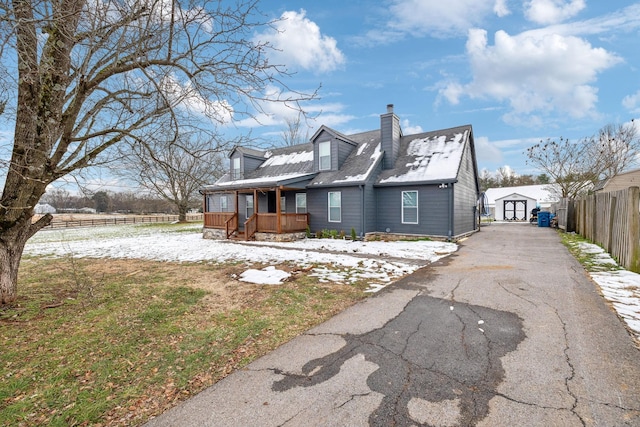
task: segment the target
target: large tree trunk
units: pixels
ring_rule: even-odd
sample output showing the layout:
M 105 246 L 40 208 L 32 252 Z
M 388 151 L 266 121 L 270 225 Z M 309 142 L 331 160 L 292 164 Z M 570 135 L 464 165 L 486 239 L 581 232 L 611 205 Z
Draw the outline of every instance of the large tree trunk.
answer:
M 31 216 L 25 216 L 21 218 L 10 227 L 0 231 L 0 305 L 8 304 L 14 302 L 17 298 L 17 283 L 19 267 L 23 251 L 27 240 L 37 231 L 50 223 L 52 216 L 47 214 L 35 223 L 31 223 Z
M 187 218 L 188 206 L 180 204 L 178 204 L 178 222 L 183 223 L 183 222 L 187 222 Z

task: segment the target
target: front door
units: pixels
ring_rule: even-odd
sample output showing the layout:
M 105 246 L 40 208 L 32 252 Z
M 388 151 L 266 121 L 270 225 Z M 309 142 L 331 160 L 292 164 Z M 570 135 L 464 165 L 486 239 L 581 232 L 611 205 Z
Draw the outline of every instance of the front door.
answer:
M 523 221 L 527 219 L 527 200 L 504 200 L 504 220 Z

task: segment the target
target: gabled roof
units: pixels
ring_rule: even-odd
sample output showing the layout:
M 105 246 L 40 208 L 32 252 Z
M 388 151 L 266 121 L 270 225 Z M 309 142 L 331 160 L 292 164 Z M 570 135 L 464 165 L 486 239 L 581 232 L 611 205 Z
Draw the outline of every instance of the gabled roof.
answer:
M 382 171 L 377 181 L 377 185 L 394 185 L 422 183 L 455 182 L 458 177 L 458 173 L 465 148 L 469 142 L 471 134 L 471 125 L 463 126 L 401 137 L 398 156 L 395 162 L 394 168 Z
M 330 128 L 325 125 L 321 125 L 319 129 L 318 129 L 309 140 L 314 141 L 322 132 L 326 132 L 330 134 L 335 138 L 351 144 L 353 145 L 357 145 L 357 142 L 353 140 L 353 136 L 347 136 L 335 130 Z
M 354 185 L 362 184 L 370 178 L 373 171 L 382 158 L 382 152 L 380 148 L 380 130 L 375 130 L 352 135 L 347 138 L 357 145 L 346 159 L 339 170 L 321 172 L 313 179 L 309 185 L 311 187 L 331 186 Z
M 235 151 L 239 152 L 247 156 L 254 157 L 254 158 L 263 159 L 265 156 L 265 152 L 260 150 L 237 146 L 231 152 L 229 156 L 230 157 L 232 156 Z
M 215 184 L 203 187 L 205 191 L 218 190 L 227 190 L 251 187 L 270 187 L 282 185 L 289 185 L 299 182 L 311 179 L 315 174 L 313 171 L 313 145 L 309 143 L 292 146 L 276 148 L 263 152 L 263 158 L 267 158 L 256 170 L 245 172 L 243 179 L 231 180 L 230 175 L 226 174 L 218 180 Z
M 494 205 L 496 201 L 514 193 L 519 194 L 538 201 L 540 203 L 550 203 L 557 202 L 559 199 L 557 186 L 553 184 L 543 184 L 541 185 L 515 186 L 513 187 L 500 187 L 487 189 L 485 193 L 487 198 L 488 205 Z

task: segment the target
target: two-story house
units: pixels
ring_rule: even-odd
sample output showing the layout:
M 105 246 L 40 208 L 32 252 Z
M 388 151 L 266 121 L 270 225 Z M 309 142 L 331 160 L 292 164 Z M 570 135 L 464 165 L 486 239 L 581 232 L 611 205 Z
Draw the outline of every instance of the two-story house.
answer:
M 477 230 L 477 204 L 479 189 L 477 166 L 472 129 L 470 125 L 411 135 L 403 135 L 398 117 L 393 111 L 393 105 L 387 105 L 387 112 L 381 115 L 379 129 L 346 136 L 326 126 L 319 127 L 308 143 L 262 151 L 237 147 L 230 154 L 229 171 L 214 184 L 200 190 L 204 197 L 204 238 L 214 238 L 279 239 L 283 240 L 304 237 L 306 229 L 315 232 L 325 229 L 343 231 L 349 236 L 353 228 L 359 237 L 371 233 L 386 233 L 454 239 Z

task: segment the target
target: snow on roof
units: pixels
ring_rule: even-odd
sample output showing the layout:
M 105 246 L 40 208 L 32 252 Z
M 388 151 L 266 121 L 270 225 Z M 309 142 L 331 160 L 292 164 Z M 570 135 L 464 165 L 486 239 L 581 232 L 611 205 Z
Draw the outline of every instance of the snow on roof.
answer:
M 553 184 L 544 184 L 542 185 L 530 185 L 526 186 L 504 187 L 493 188 L 487 189 L 485 193 L 488 201 L 488 205 L 494 205 L 495 201 L 514 194 L 518 194 L 535 200 L 541 203 L 553 203 L 559 201 L 558 193 Z
M 470 131 L 466 129 L 460 132 L 433 135 L 411 139 L 407 146 L 406 154 L 399 157 L 395 167 L 390 176 L 386 176 L 379 180 L 379 184 L 390 183 L 419 182 L 456 179 L 460 163 L 464 152 L 465 145 Z
M 364 173 L 350 176 L 346 176 L 342 179 L 337 179 L 333 181 L 333 183 L 356 182 L 361 182 L 365 180 L 370 174 L 373 169 L 377 164 L 377 160 L 381 157 L 382 153 L 380 143 L 375 148 L 373 153 L 370 156 L 371 162 L 368 168 Z M 367 143 L 360 145 L 356 155 L 361 155 L 362 151 L 366 148 Z
M 267 160 L 260 165 L 260 168 L 290 164 L 309 162 L 313 162 L 313 151 L 304 150 L 295 152 L 273 155 L 273 153 L 269 151 L 270 152 L 265 153 L 265 157 L 268 157 Z
M 220 181 L 213 186 L 208 187 L 232 187 L 240 185 L 243 186 L 251 186 L 257 184 L 263 184 L 278 183 L 283 181 L 294 180 L 299 178 L 301 179 L 313 175 L 308 173 L 303 173 L 299 174 L 286 174 L 278 176 L 268 176 L 250 179 L 246 179 L 236 180 L 221 182 Z

